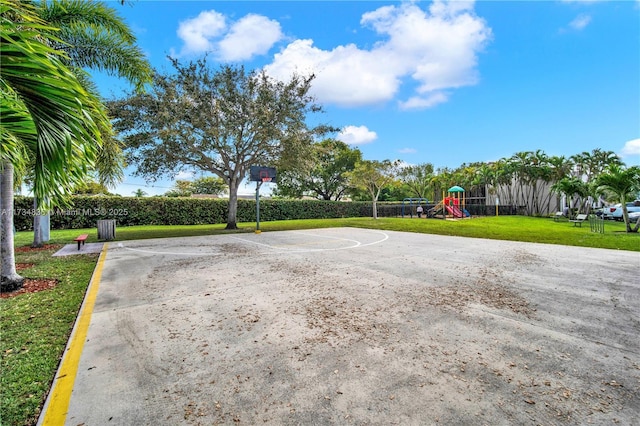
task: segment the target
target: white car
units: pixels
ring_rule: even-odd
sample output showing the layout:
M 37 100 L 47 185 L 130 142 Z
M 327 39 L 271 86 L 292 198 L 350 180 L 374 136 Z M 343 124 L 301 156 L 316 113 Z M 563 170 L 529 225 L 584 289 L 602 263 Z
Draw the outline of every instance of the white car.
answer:
M 622 208 L 620 203 L 613 206 L 608 207 L 603 210 L 604 214 L 604 218 L 617 220 L 618 221 L 623 221 L 622 212 Z M 631 213 L 640 213 L 640 200 L 636 200 L 634 201 L 626 203 L 628 213 L 631 215 Z M 630 220 L 633 220 L 631 217 L 630 215 Z M 637 216 L 634 216 L 636 219 L 637 221 Z

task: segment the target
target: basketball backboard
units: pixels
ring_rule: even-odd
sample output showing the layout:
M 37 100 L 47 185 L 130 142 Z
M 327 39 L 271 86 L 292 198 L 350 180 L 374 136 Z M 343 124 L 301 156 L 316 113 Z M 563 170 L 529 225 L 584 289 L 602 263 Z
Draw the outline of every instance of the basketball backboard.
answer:
M 276 169 L 272 167 L 254 166 L 250 166 L 250 181 L 262 182 L 267 181 L 274 182 L 276 178 Z

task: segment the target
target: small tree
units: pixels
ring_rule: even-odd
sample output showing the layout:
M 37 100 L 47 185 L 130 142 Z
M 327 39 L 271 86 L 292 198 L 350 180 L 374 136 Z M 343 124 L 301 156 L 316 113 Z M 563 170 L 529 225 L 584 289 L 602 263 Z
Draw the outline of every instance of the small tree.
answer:
M 366 191 L 371 195 L 373 205 L 372 210 L 374 220 L 378 218 L 377 213 L 377 202 L 383 188 L 395 182 L 399 162 L 387 160 L 381 161 L 375 161 L 365 160 L 357 163 L 355 169 L 347 174 L 349 181 L 353 186 Z
M 209 176 L 206 176 L 195 179 L 191 184 L 191 190 L 193 194 L 202 194 L 219 195 L 224 194 L 227 190 L 227 186 L 221 178 Z
M 89 180 L 78 185 L 74 188 L 73 193 L 75 195 L 96 195 L 100 194 L 107 195 L 112 195 L 106 186 L 93 180 Z
M 610 194 L 613 199 L 620 202 L 627 232 L 637 232 L 640 228 L 640 217 L 637 222 L 632 230 L 629 220 L 628 212 L 626 204 L 627 201 L 634 198 L 640 190 L 640 167 L 634 166 L 626 168 L 617 164 L 612 164 L 602 174 L 597 177 L 598 191 Z
M 140 188 L 133 192 L 135 198 L 140 198 L 144 197 L 148 195 L 145 191 Z

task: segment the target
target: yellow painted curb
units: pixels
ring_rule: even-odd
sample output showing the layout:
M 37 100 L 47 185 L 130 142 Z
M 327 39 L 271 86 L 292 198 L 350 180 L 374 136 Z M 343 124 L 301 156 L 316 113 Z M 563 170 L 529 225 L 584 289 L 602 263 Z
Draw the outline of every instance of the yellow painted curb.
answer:
M 63 425 L 67 415 L 71 396 L 81 355 L 86 338 L 98 291 L 107 251 L 107 244 L 105 243 L 90 282 L 88 290 L 62 360 L 52 387 L 45 409 L 42 425 Z

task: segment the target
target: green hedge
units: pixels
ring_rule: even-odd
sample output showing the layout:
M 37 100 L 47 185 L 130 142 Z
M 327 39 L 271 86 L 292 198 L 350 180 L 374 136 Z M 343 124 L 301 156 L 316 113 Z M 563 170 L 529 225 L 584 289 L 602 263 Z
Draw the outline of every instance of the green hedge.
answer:
M 171 198 L 167 197 L 148 197 L 136 198 L 130 197 L 78 196 L 72 198 L 73 206 L 67 209 L 54 209 L 50 215 L 51 229 L 72 229 L 97 227 L 97 220 L 115 219 L 118 226 L 151 225 L 187 225 L 227 223 L 228 199 Z M 260 199 L 260 221 L 296 219 L 312 219 L 371 216 L 371 202 L 339 202 L 312 200 L 284 200 Z M 19 196 L 15 198 L 14 213 L 14 224 L 17 231 L 32 230 L 34 210 L 32 198 Z M 256 211 L 255 200 L 239 199 L 238 203 L 237 222 L 251 222 L 256 220 Z

